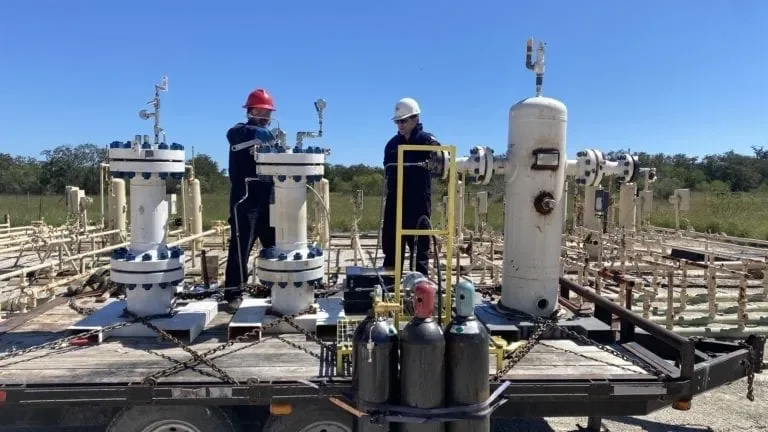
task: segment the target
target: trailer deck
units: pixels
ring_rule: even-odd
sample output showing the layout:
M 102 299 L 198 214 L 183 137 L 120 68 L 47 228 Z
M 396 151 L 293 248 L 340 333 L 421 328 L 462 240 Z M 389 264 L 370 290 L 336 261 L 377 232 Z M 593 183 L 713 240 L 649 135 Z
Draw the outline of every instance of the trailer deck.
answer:
M 140 383 L 147 375 L 174 365 L 165 356 L 180 362 L 189 359 L 190 355 L 169 341 L 163 341 L 153 338 L 107 338 L 102 344 L 66 347 L 57 351 L 43 350 L 7 359 L 0 358 L 0 382 L 8 385 L 119 384 Z M 301 334 L 287 334 L 278 336 L 264 335 L 263 341 L 255 345 L 248 342 L 237 343 L 209 358 L 241 383 L 254 378 L 262 381 L 321 380 L 331 378 L 344 381 L 344 377 L 336 376 L 334 354 Z M 573 340 L 543 340 L 504 377 L 522 380 L 543 380 L 563 378 L 604 379 L 656 379 L 652 375 L 624 360 L 590 345 L 581 345 Z M 83 317 L 64 303 L 50 309 L 0 336 L 0 352 L 18 350 L 63 338 L 69 334 L 67 328 Z M 222 306 L 219 313 L 190 347 L 198 352 L 204 352 L 227 341 L 227 326 L 233 316 Z M 188 369 L 171 376 L 160 379 L 158 383 L 214 383 L 220 381 L 216 378 Z M 495 357 L 492 353 L 490 375 L 496 374 Z M 196 369 L 216 375 L 208 366 L 201 364 Z M 310 352 L 304 351 L 285 342 L 292 343 Z M 88 307 L 88 302 L 80 301 L 81 305 Z
M 146 383 L 146 377 L 194 358 L 173 342 L 156 337 L 108 337 L 99 343 L 76 340 L 75 346 L 67 345 L 0 357 L 0 406 L 21 408 L 41 406 L 86 407 L 96 404 L 105 407 L 123 407 L 150 404 L 173 405 L 262 406 L 281 401 L 297 401 L 332 397 L 342 401 L 354 390 L 348 362 L 341 374 L 336 369 L 335 334 L 319 334 L 326 347 L 300 333 L 276 335 L 263 334 L 261 341 L 236 342 L 208 357 L 230 380 L 202 362 Z M 704 341 L 702 346 L 694 346 L 697 342 L 675 335 L 610 301 L 600 298 L 587 288 L 570 286 L 561 280 L 561 305 L 575 293 L 594 306 L 593 316 L 621 337 L 614 343 L 586 343 L 556 332 L 541 339 L 498 383 L 493 379 L 496 372 L 496 356 L 491 354 L 489 376 L 494 390 L 503 384 L 506 402 L 494 412 L 494 417 L 561 416 L 585 416 L 644 415 L 750 374 L 761 369 L 764 340 L 753 340 L 751 347 L 738 343 Z M 0 322 L 0 353 L 14 352 L 72 336 L 71 326 L 84 318 L 76 309 L 104 306 L 90 297 L 77 298 L 78 308 L 71 307 L 67 298 L 57 297 L 31 311 Z M 216 315 L 188 347 L 200 354 L 229 341 L 233 312 L 222 302 Z M 345 267 L 354 264 L 353 252 L 334 239 L 328 261 L 328 274 L 343 275 Z M 347 314 L 347 320 L 360 320 L 363 316 Z M 368 259 L 373 262 L 373 252 L 368 248 Z

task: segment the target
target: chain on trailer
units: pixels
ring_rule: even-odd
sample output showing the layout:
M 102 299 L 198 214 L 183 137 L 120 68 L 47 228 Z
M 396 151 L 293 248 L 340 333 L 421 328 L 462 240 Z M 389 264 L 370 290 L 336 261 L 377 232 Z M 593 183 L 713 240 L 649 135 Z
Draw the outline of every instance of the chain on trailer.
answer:
M 157 379 L 173 375 L 197 365 L 201 361 L 210 361 L 206 359 L 212 355 L 234 345 L 235 343 L 248 341 L 255 337 L 259 337 L 260 333 L 276 326 L 282 323 L 286 323 L 304 335 L 309 339 L 317 343 L 322 347 L 327 348 L 331 348 L 330 352 L 335 354 L 334 344 L 327 344 L 321 341 L 316 335 L 301 328 L 294 320 L 300 316 L 313 311 L 314 306 L 310 306 L 309 308 L 290 315 L 281 316 L 270 323 L 239 336 L 206 351 L 201 354 L 196 353 L 193 358 L 183 362 L 176 361 L 175 365 L 152 374 L 142 380 L 142 384 L 153 385 L 157 385 Z M 287 344 L 311 355 L 316 358 L 321 359 L 321 356 L 311 352 L 307 349 L 291 342 L 283 338 L 277 338 Z M 330 289 L 318 294 L 318 297 L 328 297 L 341 291 L 341 287 Z M 233 384 L 239 384 L 237 380 L 222 371 L 221 370 L 220 374 L 224 380 Z M 255 341 L 251 342 L 248 347 L 256 345 L 267 339 L 260 338 Z M 177 343 L 184 343 L 177 340 Z
M 47 349 L 57 350 L 67 347 L 70 342 L 99 335 L 114 330 L 137 323 L 143 324 L 163 337 L 179 346 L 183 350 L 192 356 L 190 360 L 180 361 L 164 354 L 147 349 L 143 351 L 165 359 L 175 365 L 152 374 L 143 379 L 141 383 L 147 385 L 156 385 L 158 378 L 167 377 L 188 369 L 209 377 L 215 378 L 231 384 L 240 384 L 237 380 L 213 363 L 208 357 L 237 343 L 245 342 L 255 337 L 259 337 L 262 332 L 285 322 L 335 356 L 335 343 L 326 343 L 320 340 L 316 335 L 301 328 L 294 320 L 304 314 L 313 312 L 314 305 L 306 309 L 291 315 L 277 317 L 274 321 L 235 338 L 202 353 L 198 353 L 182 341 L 151 323 L 153 319 L 167 318 L 166 314 L 140 317 L 125 309 L 125 313 L 131 319 L 97 329 L 80 333 L 20 350 L 15 350 L 0 357 L 0 361 Z M 81 296 L 76 296 L 69 299 L 68 306 L 81 315 L 89 315 L 96 311 L 96 307 L 84 307 L 77 304 L 77 299 Z M 343 287 L 337 286 L 332 288 L 321 290 L 316 294 L 318 298 L 330 297 L 340 292 Z M 321 360 L 321 356 L 305 348 L 286 339 L 277 337 L 283 342 Z M 218 376 L 195 367 L 200 363 L 204 363 L 216 372 Z M 267 339 L 259 338 L 245 347 L 254 346 Z M 255 291 L 253 288 L 247 291 Z
M 319 339 L 316 335 L 301 328 L 294 320 L 303 314 L 313 312 L 314 306 L 294 314 L 278 317 L 275 321 L 228 341 L 201 354 L 195 351 L 178 339 L 150 323 L 151 320 L 166 317 L 160 316 L 138 317 L 130 312 L 125 312 L 133 319 L 88 332 L 84 332 L 71 336 L 21 350 L 14 351 L 2 357 L 3 360 L 48 348 L 54 349 L 65 347 L 68 342 L 96 335 L 139 322 L 176 344 L 193 357 L 183 362 L 154 351 L 145 350 L 152 354 L 163 358 L 175 364 L 170 367 L 152 374 L 141 380 L 144 385 L 157 385 L 157 379 L 173 375 L 187 369 L 234 384 L 240 383 L 213 363 L 208 357 L 237 343 L 247 341 L 263 332 L 282 323 L 286 323 L 335 356 L 335 343 L 326 343 Z M 504 357 L 505 365 L 491 377 L 492 382 L 499 382 L 537 345 L 548 330 L 556 329 L 576 341 L 590 345 L 628 362 L 657 377 L 666 376 L 665 372 L 592 340 L 557 323 L 554 319 L 534 318 L 536 324 L 532 333 L 525 345 Z M 739 345 L 748 350 L 749 356 L 744 362 L 747 374 L 747 399 L 754 402 L 754 348 L 742 341 Z M 277 338 L 283 342 L 318 359 L 323 357 L 301 346 L 281 337 Z M 78 305 L 73 297 L 69 302 L 69 306 L 79 313 L 86 315 L 93 312 L 96 308 L 86 308 Z M 341 291 L 342 287 L 334 287 L 318 293 L 318 297 L 329 297 Z M 219 376 L 195 368 L 198 363 L 204 363 L 217 372 Z M 490 296 L 497 295 L 490 289 L 484 288 L 479 290 L 483 295 Z M 254 346 L 267 339 L 259 338 L 247 346 Z M 569 350 L 559 349 L 594 360 L 594 359 Z
M 547 330 L 556 329 L 574 340 L 595 347 L 616 357 L 626 361 L 657 377 L 666 377 L 666 373 L 660 369 L 640 361 L 592 340 L 576 332 L 558 324 L 556 320 L 549 318 L 533 318 L 536 324 L 529 338 L 524 346 L 504 356 L 505 365 L 491 377 L 492 382 L 498 383 L 502 381 L 504 376 L 510 372 L 535 346 L 539 344 Z M 746 398 L 750 401 L 754 401 L 754 377 L 755 373 L 754 360 L 755 356 L 753 347 L 741 341 L 740 346 L 749 351 L 748 359 L 743 362 L 746 370 L 747 380 L 747 387 Z M 570 350 L 559 348 L 558 349 L 593 360 L 600 361 Z M 489 289 L 482 289 L 484 295 L 494 295 Z
M 254 346 L 267 339 L 260 338 L 260 333 L 282 323 L 286 323 L 322 347 L 327 348 L 333 348 L 333 344 L 327 344 L 321 341 L 316 335 L 301 328 L 294 320 L 300 316 L 313 311 L 314 305 L 306 309 L 290 315 L 280 316 L 270 323 L 252 330 L 242 335 L 221 344 L 202 353 L 195 353 L 191 359 L 182 362 L 174 361 L 176 364 L 170 367 L 151 374 L 142 380 L 142 384 L 151 385 L 156 385 L 159 378 L 171 376 L 195 366 L 201 362 L 205 362 L 210 366 L 208 357 L 237 343 L 247 342 L 253 338 L 259 338 L 246 346 L 249 347 Z M 321 359 L 321 356 L 301 346 L 283 338 L 277 339 L 316 358 Z M 232 384 L 240 384 L 237 380 L 216 367 L 223 380 Z M 317 294 L 319 298 L 328 297 L 341 291 L 341 287 L 334 289 L 330 289 Z M 176 343 L 184 345 L 181 341 L 170 339 Z M 331 353 L 335 353 L 335 349 L 329 349 Z

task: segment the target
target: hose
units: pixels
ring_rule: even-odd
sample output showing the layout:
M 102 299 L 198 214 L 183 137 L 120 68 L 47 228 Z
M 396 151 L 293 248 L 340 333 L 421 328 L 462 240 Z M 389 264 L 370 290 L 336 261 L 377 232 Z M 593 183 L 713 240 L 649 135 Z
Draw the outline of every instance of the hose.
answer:
M 329 211 L 327 206 L 323 205 L 322 207 L 324 211 L 323 213 L 324 215 L 326 224 L 330 233 L 331 228 L 330 223 L 330 216 Z M 306 187 L 315 194 L 315 195 L 320 202 L 325 203 L 325 201 L 320 195 L 313 187 L 308 184 L 307 183 Z M 329 243 L 328 248 L 330 248 L 330 244 Z

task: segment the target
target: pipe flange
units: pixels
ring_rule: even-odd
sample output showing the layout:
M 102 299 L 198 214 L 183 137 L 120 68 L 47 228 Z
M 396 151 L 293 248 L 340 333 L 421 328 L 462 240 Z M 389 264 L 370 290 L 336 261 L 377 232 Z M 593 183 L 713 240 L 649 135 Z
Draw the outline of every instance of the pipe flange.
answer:
M 577 172 L 575 176 L 575 180 L 576 184 L 587 186 L 593 186 L 600 183 L 604 174 L 602 169 L 604 160 L 602 153 L 598 150 L 588 149 L 577 152 Z

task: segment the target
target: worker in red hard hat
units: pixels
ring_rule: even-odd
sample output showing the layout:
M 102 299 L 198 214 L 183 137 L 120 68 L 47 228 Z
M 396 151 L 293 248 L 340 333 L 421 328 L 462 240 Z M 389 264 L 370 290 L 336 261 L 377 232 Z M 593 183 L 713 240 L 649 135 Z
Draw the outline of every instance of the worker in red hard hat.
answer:
M 257 237 L 264 248 L 275 247 L 275 229 L 270 226 L 269 213 L 270 198 L 273 192 L 273 184 L 270 177 L 246 182 L 246 178 L 257 178 L 254 157 L 252 153 L 254 146 L 275 145 L 276 137 L 268 128 L 271 122 L 271 115 L 275 110 L 273 98 L 265 89 L 257 88 L 249 94 L 243 107 L 246 111 L 247 122 L 238 123 L 227 131 L 227 138 L 229 145 L 229 177 L 231 185 L 229 205 L 230 216 L 229 221 L 231 235 L 225 276 L 224 297 L 226 301 L 232 302 L 241 297 L 248 275 L 248 259 Z
M 422 145 L 440 145 L 435 136 L 424 130 L 420 117 L 421 112 L 418 102 L 412 98 L 404 98 L 396 102 L 393 119 L 398 132 L 387 143 L 384 150 L 384 165 L 387 189 L 382 234 L 382 249 L 384 256 L 383 267 L 388 268 L 395 268 L 395 242 L 397 166 L 398 147 L 405 144 Z M 431 175 L 428 164 L 433 152 L 419 151 L 405 151 L 404 156 L 403 181 L 402 212 L 403 229 L 425 229 L 431 226 L 431 210 L 432 206 L 431 187 Z M 428 267 L 430 236 L 422 235 L 416 239 L 412 236 L 403 236 L 400 260 L 403 261 L 406 245 L 416 260 L 415 270 L 428 276 Z

